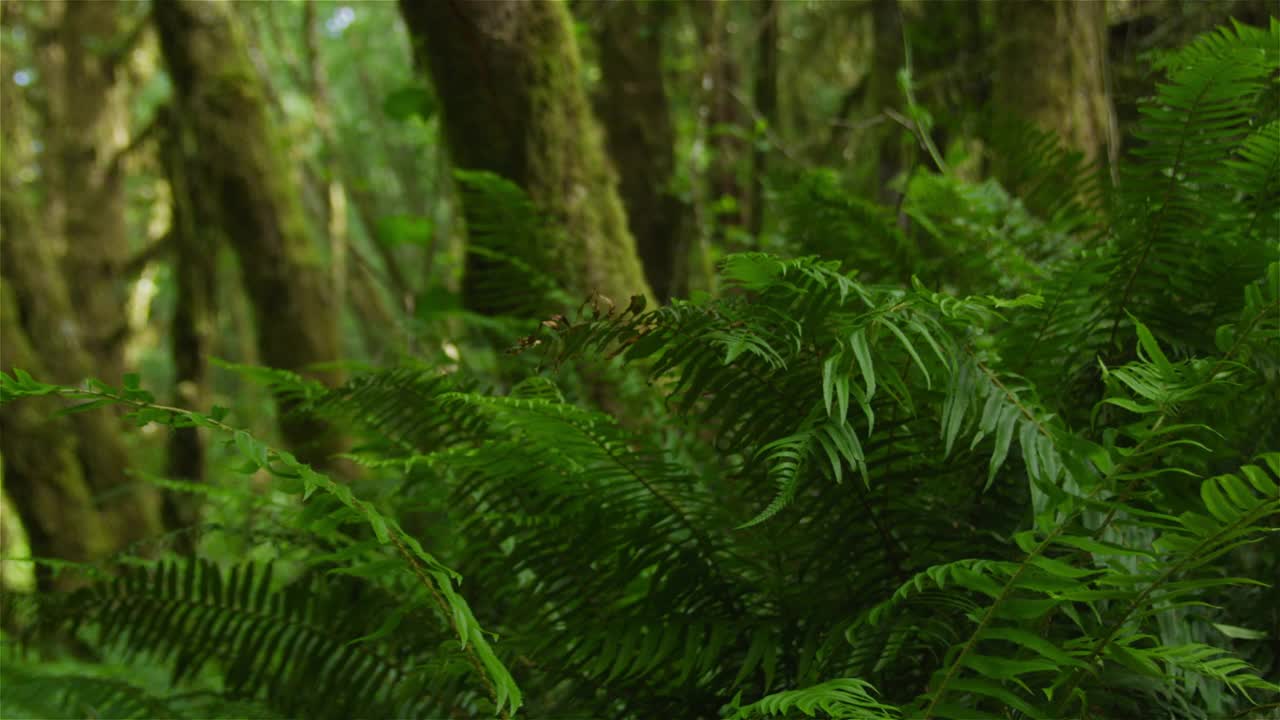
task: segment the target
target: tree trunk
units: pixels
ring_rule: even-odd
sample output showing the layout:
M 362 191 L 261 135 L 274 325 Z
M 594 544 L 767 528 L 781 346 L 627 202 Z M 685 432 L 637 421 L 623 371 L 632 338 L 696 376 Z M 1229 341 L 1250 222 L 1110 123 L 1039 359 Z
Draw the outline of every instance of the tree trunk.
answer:
M 904 104 L 897 78 L 898 72 L 905 62 L 902 31 L 902 16 L 897 0 L 872 0 L 871 6 L 874 46 L 866 100 L 866 117 L 873 117 L 891 111 L 900 111 Z M 862 166 L 870 168 L 868 193 L 887 204 L 896 205 L 902 194 L 891 188 L 892 182 L 906 167 L 903 135 L 906 131 L 895 122 L 885 121 L 870 127 L 858 144 L 861 156 L 854 159 Z
M 734 94 L 739 90 L 741 72 L 731 46 L 729 14 L 732 5 L 725 0 L 710 0 L 690 4 L 690 10 L 700 41 L 706 49 L 702 82 L 703 93 L 701 115 L 705 123 L 704 134 L 713 152 L 709 172 L 709 204 L 714 216 L 715 235 L 721 246 L 734 246 L 726 241 L 732 235 L 731 230 L 743 228 L 746 224 L 747 191 L 742 187 L 741 168 L 748 149 L 743 137 L 745 131 L 739 100 Z
M 20 401 L 0 409 L 0 456 L 3 460 L 5 498 L 12 501 L 26 531 L 31 556 L 82 562 L 99 559 L 119 546 L 95 505 L 92 490 L 78 458 L 77 436 L 69 418 L 54 417 L 60 406 L 54 399 Z M 17 301 L 5 278 L 0 277 L 0 370 L 11 374 L 15 368 L 23 369 L 39 378 L 49 378 L 48 371 L 39 360 L 17 316 Z M 39 590 L 64 589 L 75 581 L 65 574 L 55 580 L 48 566 L 38 565 L 35 574 Z
M 128 143 L 127 118 L 127 90 L 120 67 L 135 36 L 127 31 L 126 22 L 132 4 L 108 0 L 89 2 L 65 2 L 48 6 L 55 18 L 54 45 L 46 56 L 45 69 L 54 77 L 49 85 L 47 126 L 49 193 L 59 195 L 66 251 L 63 265 L 69 278 L 70 298 L 81 322 L 83 347 L 93 356 L 95 375 L 109 383 L 119 385 L 123 371 L 123 347 L 127 332 L 123 271 L 131 252 L 127 233 L 121 152 Z
M 565 231 L 558 247 L 545 248 L 546 265 L 542 268 L 575 297 L 597 292 L 624 306 L 630 294 L 651 296 L 617 189 L 618 182 L 582 86 L 579 54 L 566 5 L 560 2 L 522 2 L 518 0 L 441 0 L 437 2 L 402 1 L 401 8 L 415 45 L 417 64 L 429 72 L 442 107 L 444 131 L 454 167 L 493 172 L 523 187 L 537 208 Z M 471 254 L 464 280 L 464 301 L 474 310 L 490 311 L 494 304 L 478 290 L 483 264 Z
M 782 4 L 775 0 L 763 0 L 755 5 L 759 14 L 759 23 L 753 83 L 753 99 L 757 115 L 770 133 L 776 134 L 778 64 L 779 20 Z M 764 146 L 757 142 L 753 150 L 751 194 L 749 204 L 749 231 L 758 236 L 763 226 L 764 214 L 764 183 L 767 170 L 767 153 Z
M 645 269 L 646 278 L 661 302 L 688 286 L 687 281 L 676 274 L 688 268 L 679 256 L 690 252 L 687 236 L 692 227 L 688 205 L 670 191 L 675 167 L 676 138 L 662 68 L 662 39 L 673 8 L 669 4 L 650 2 L 610 2 L 600 5 L 596 36 L 602 80 L 593 103 L 606 132 L 607 149 L 620 175 L 619 189 L 627 214 L 627 221 Z
M 12 404 L 0 410 L 0 454 L 5 464 L 6 492 L 14 499 L 30 535 L 34 553 L 75 560 L 94 559 L 137 540 L 155 535 L 161 529 L 154 495 L 126 475 L 127 460 L 116 417 L 103 411 L 81 413 L 65 418 L 52 418 L 57 402 Z M 26 189 L 18 180 L 27 159 L 20 150 L 30 145 L 23 134 L 22 102 L 11 82 L 0 83 L 0 104 L 7 109 L 0 139 L 0 266 L 3 273 L 3 295 L 0 299 L 0 367 L 7 372 L 19 367 L 44 380 L 72 384 L 91 376 L 94 361 L 82 344 L 82 333 L 66 282 L 57 262 L 54 244 L 37 235 L 26 199 Z M 6 56 L 0 56 L 0 74 L 7 79 L 13 72 Z
M 192 191 L 210 195 L 216 204 L 220 228 L 237 252 L 246 290 L 252 302 L 261 361 L 273 367 L 294 371 L 331 384 L 341 380 L 335 369 L 312 367 L 339 360 L 338 308 L 320 249 L 309 242 L 296 174 L 286 161 L 269 119 L 262 85 L 251 64 L 242 34 L 226 4 L 185 0 L 163 0 L 155 4 L 153 12 L 165 60 L 174 85 L 177 109 L 197 146 L 194 151 L 208 169 L 207 184 Z M 343 446 L 342 439 L 323 423 L 291 413 L 290 402 L 280 401 L 281 430 L 286 442 L 307 462 L 324 466 Z
M 221 241 L 218 231 L 218 213 L 210 195 L 196 190 L 207 185 L 210 170 L 199 156 L 186 150 L 195 145 L 172 107 L 164 107 L 162 113 L 162 163 L 170 190 L 172 208 L 170 234 L 176 295 L 171 327 L 176 405 L 204 410 L 209 402 L 208 372 L 216 325 L 216 296 L 217 254 Z M 195 483 L 205 482 L 205 442 L 199 428 L 174 428 L 169 437 L 167 472 L 169 477 Z M 165 496 L 164 513 L 167 527 L 185 528 L 197 524 L 199 504 L 186 494 L 170 493 Z
M 1056 2 L 1049 0 L 1023 0 L 998 4 L 998 26 L 1002 33 L 995 65 L 997 69 L 993 90 L 994 112 L 1011 114 L 1030 120 L 1042 128 L 1056 132 L 1069 147 L 1083 152 L 1088 160 L 1096 159 L 1111 140 L 1109 132 L 1113 110 L 1105 82 L 1104 67 L 1107 52 L 1106 2 Z

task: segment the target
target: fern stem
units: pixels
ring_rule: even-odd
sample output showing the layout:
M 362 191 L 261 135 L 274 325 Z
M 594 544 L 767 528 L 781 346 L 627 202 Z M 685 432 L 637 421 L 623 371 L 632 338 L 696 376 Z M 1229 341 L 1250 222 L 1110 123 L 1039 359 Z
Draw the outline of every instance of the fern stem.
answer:
M 406 561 L 422 585 L 428 590 L 443 616 L 447 618 L 456 636 L 463 637 L 454 615 L 433 581 L 427 577 L 416 557 L 403 546 L 398 529 L 393 529 L 389 536 L 397 550 Z M 472 644 L 464 642 L 463 652 L 476 672 L 494 704 L 498 706 L 498 696 L 495 686 L 474 651 Z M 508 710 L 503 706 L 498 715 L 505 720 L 509 718 Z

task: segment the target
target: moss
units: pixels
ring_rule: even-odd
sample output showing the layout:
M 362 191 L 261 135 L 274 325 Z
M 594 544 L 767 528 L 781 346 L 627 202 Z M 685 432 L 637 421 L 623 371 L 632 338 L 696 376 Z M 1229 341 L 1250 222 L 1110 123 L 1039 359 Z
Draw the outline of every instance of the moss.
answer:
M 1063 3 L 1046 0 L 1027 0 L 998 5 L 1000 26 L 1008 29 L 1007 41 L 1001 45 L 993 91 L 993 101 L 998 111 L 1031 120 L 1043 129 L 1055 131 L 1068 146 L 1081 151 L 1092 161 L 1107 143 L 1109 122 L 1113 111 L 1105 88 L 1103 64 L 1106 60 L 1106 4 L 1090 2 Z
M 124 74 L 113 69 L 114 60 L 93 47 L 120 41 L 124 34 L 125 4 L 111 2 L 63 3 L 55 33 L 61 52 L 47 54 L 48 70 L 63 75 L 51 88 L 62 95 L 49 101 L 44 133 L 50 144 L 48 155 L 59 167 L 51 169 L 49 191 L 61 195 L 66 256 L 61 260 L 70 279 L 68 290 L 81 322 L 83 346 L 93 356 L 95 375 L 110 383 L 119 384 L 123 371 L 123 353 L 128 324 L 120 310 L 127 294 L 121 278 L 131 252 L 125 217 L 124 175 L 117 159 L 127 141 L 127 87 Z
M 93 493 L 78 458 L 77 435 L 68 418 L 53 418 L 59 407 L 53 399 L 12 403 L 0 410 L 0 451 L 5 467 L 5 497 L 12 500 L 27 534 L 32 555 L 87 562 L 103 557 L 119 546 L 93 500 Z M 17 299 L 6 282 L 0 278 L 0 369 L 8 373 L 19 367 L 40 377 L 49 377 L 17 317 Z M 68 577 L 56 583 L 45 568 L 36 574 L 42 588 L 67 585 Z
M 463 4 L 404 2 L 402 6 L 421 64 L 428 68 L 441 102 L 446 137 L 454 165 L 465 169 L 491 171 L 521 185 L 541 211 L 565 229 L 562 241 L 548 252 L 549 267 L 543 268 L 577 296 L 598 292 L 616 300 L 641 292 L 651 297 L 618 192 L 616 174 L 606 154 L 601 132 L 591 112 L 581 80 L 581 63 L 567 7 L 561 2 L 516 2 L 502 1 Z
M 157 498 L 151 489 L 141 487 L 126 474 L 127 456 L 121 441 L 119 419 L 109 412 L 80 413 L 68 418 L 50 418 L 59 407 L 55 402 L 8 405 L 0 413 L 0 439 L 10 482 L 8 490 L 27 525 L 33 546 L 41 553 L 72 559 L 88 559 L 160 532 Z M 95 373 L 94 359 L 84 347 L 81 323 L 50 243 L 36 230 L 24 188 L 17 180 L 22 123 L 5 123 L 0 154 L 0 268 L 4 274 L 0 289 L 0 364 L 6 372 L 19 367 L 45 380 L 76 384 Z M 111 498 L 98 505 L 88 499 L 94 496 Z
M 225 4 L 178 0 L 157 4 L 155 15 L 165 59 L 175 86 L 178 112 L 202 169 L 192 180 L 193 192 L 214 194 L 218 228 L 236 250 L 246 290 L 253 304 L 258 348 L 262 362 L 273 367 L 299 372 L 332 385 L 341 380 L 338 371 L 314 367 L 339 359 L 338 308 L 319 248 L 310 243 L 296 175 L 288 163 L 268 116 L 263 87 L 252 67 L 243 36 Z M 290 416 L 285 405 L 280 428 L 287 442 L 306 461 L 322 465 L 342 447 L 342 441 L 317 421 Z

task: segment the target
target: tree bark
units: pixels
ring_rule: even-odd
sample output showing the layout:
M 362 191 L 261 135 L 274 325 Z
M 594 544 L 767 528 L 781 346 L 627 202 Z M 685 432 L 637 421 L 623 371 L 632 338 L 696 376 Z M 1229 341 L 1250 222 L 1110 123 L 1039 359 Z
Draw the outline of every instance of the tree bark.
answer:
M 702 85 L 704 91 L 702 115 L 705 120 L 705 136 L 713 154 L 709 171 L 710 206 L 714 215 L 715 234 L 723 247 L 731 235 L 730 230 L 744 228 L 747 220 L 746 211 L 749 200 L 741 175 L 742 164 L 749 151 L 743 138 L 745 130 L 739 100 L 735 95 L 740 89 L 741 72 L 730 45 L 730 24 L 728 15 L 732 5 L 726 0 L 708 0 L 690 4 L 690 10 L 700 42 L 706 49 Z
M 289 167 L 269 119 L 264 91 L 250 61 L 243 37 L 227 4 L 184 0 L 159 0 L 153 11 L 163 54 L 175 88 L 176 106 L 197 147 L 194 151 L 208 169 L 207 183 L 192 191 L 211 195 L 217 207 L 218 225 L 236 250 L 246 290 L 252 302 L 260 357 L 264 363 L 333 384 L 341 380 L 339 371 L 314 366 L 339 360 L 338 303 L 324 268 L 322 251 L 309 242 L 296 173 Z M 280 399 L 281 430 L 286 442 L 304 461 L 323 466 L 344 446 L 341 438 L 322 422 L 292 413 L 292 404 Z
M 993 102 L 996 113 L 1009 113 L 1030 120 L 1042 128 L 1056 132 L 1069 147 L 1081 151 L 1088 160 L 1096 159 L 1110 141 L 1113 111 L 1104 76 L 1107 53 L 1106 2 L 1056 2 L 1049 0 L 1022 0 L 998 4 L 998 25 L 1003 30 L 995 65 L 997 69 L 993 90 Z
M 77 434 L 69 418 L 54 417 L 60 406 L 53 399 L 19 401 L 0 409 L 0 456 L 3 460 L 5 498 L 12 501 L 26 531 L 30 554 L 34 557 L 53 558 L 82 563 L 98 559 L 119 547 L 93 500 L 93 492 L 78 457 Z M 5 278 L 0 277 L 0 370 L 10 374 L 18 367 L 40 378 L 49 378 L 48 371 L 39 360 L 17 316 L 17 301 Z M 39 590 L 66 589 L 75 581 L 69 574 L 54 578 L 48 566 L 39 565 L 34 569 Z
M 775 0 L 763 0 L 755 5 L 759 14 L 759 23 L 753 83 L 753 99 L 757 115 L 769 132 L 776 134 L 778 64 L 779 20 L 782 4 Z M 758 141 L 753 149 L 751 193 L 748 206 L 749 214 L 749 231 L 758 236 L 763 227 L 764 213 L 764 189 L 768 155 L 764 146 Z
M 429 73 L 442 107 L 443 127 L 454 167 L 493 172 L 521 186 L 538 209 L 565 232 L 557 247 L 546 249 L 544 270 L 575 297 L 597 292 L 623 305 L 632 294 L 651 296 L 617 189 L 618 182 L 580 80 L 580 58 L 567 8 L 562 2 L 521 2 L 517 0 L 441 0 L 437 2 L 402 1 L 400 6 L 414 42 L 417 64 Z M 464 302 L 474 310 L 489 312 L 494 306 L 477 285 L 484 263 L 470 254 L 464 280 Z
M 155 535 L 161 529 L 154 494 L 126 476 L 127 456 L 121 441 L 116 416 L 99 410 L 61 418 L 51 417 L 60 405 L 52 402 L 15 403 L 0 410 L 0 454 L 5 464 L 6 492 L 14 499 L 37 554 L 74 560 L 95 559 L 128 543 Z M 18 180 L 28 159 L 21 150 L 31 145 L 23 133 L 22 101 L 8 81 L 0 84 L 0 104 L 6 108 L 6 119 L 0 131 L 0 268 L 4 293 L 0 301 L 0 368 L 9 373 L 18 367 L 43 380 L 75 385 L 91 375 L 95 362 L 82 343 L 83 333 L 53 244 L 36 234 L 26 187 Z M 6 55 L 0 54 L 0 74 L 7 79 L 14 72 Z
M 197 190 L 208 185 L 211 172 L 201 157 L 186 150 L 196 144 L 171 106 L 159 110 L 162 114 L 161 158 L 171 197 L 171 216 L 170 237 L 176 294 L 171 330 L 171 349 L 174 365 L 175 405 L 204 410 L 209 402 L 208 370 L 216 327 L 216 299 L 217 253 L 221 243 L 218 212 L 210 196 Z M 195 483 L 205 482 L 205 440 L 199 428 L 175 428 L 170 432 L 166 473 L 169 477 Z M 166 526 L 174 529 L 189 527 L 197 523 L 199 504 L 186 494 L 168 493 L 163 501 Z M 191 539 L 187 537 L 182 544 L 189 546 Z
M 600 5 L 596 35 L 602 81 L 593 103 L 606 132 L 607 149 L 620 175 L 619 191 L 627 213 L 628 226 L 635 239 L 648 281 L 659 301 L 663 302 L 688 283 L 676 275 L 688 266 L 677 257 L 690 251 L 686 235 L 691 226 L 687 205 L 670 191 L 675 165 L 675 134 L 662 68 L 662 38 L 673 7 L 661 2 L 613 2 Z
M 90 2 L 62 2 L 48 6 L 55 19 L 54 44 L 46 55 L 45 70 L 58 76 L 51 82 L 45 136 L 48 143 L 49 192 L 59 194 L 67 256 L 62 261 L 69 279 L 70 298 L 81 321 L 82 345 L 93 357 L 95 374 L 104 381 L 119 385 L 123 371 L 123 348 L 127 333 L 126 314 L 121 312 L 127 294 L 122 272 L 131 254 L 127 232 L 121 151 L 128 145 L 127 114 L 128 90 L 119 67 L 129 50 L 128 11 L 132 4 L 109 0 Z
M 905 62 L 902 31 L 902 16 L 897 0 L 872 0 L 871 6 L 874 46 L 866 100 L 866 117 L 873 117 L 889 110 L 899 110 L 905 105 L 897 79 L 898 71 Z M 893 179 L 903 171 L 906 165 L 903 136 L 904 130 L 895 122 L 883 122 L 869 128 L 858 145 L 862 155 L 860 164 L 871 169 L 869 193 L 887 204 L 896 205 L 901 194 L 891 188 Z

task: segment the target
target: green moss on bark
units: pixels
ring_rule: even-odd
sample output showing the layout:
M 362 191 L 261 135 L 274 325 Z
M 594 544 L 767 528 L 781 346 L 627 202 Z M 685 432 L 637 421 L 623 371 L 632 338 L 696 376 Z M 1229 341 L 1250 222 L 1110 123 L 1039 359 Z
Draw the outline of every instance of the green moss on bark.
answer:
M 128 461 L 116 416 L 108 412 L 89 412 L 55 420 L 50 419 L 58 404 L 18 404 L 0 409 L 0 441 L 9 480 L 8 492 L 14 499 L 38 552 L 71 559 L 88 559 L 160 532 L 157 495 L 126 474 Z M 86 350 L 82 325 L 52 245 L 35 227 L 26 186 L 18 181 L 23 158 L 17 150 L 30 146 L 23 139 L 22 104 L 11 93 L 13 85 L 5 84 L 0 104 L 11 110 L 0 138 L 0 268 L 3 274 L 4 297 L 0 299 L 0 365 L 6 372 L 19 367 L 46 381 L 75 384 L 98 373 L 93 356 Z M 86 497 L 105 498 L 100 502 L 87 501 Z M 11 73 L 6 62 L 0 72 Z
M 599 292 L 616 300 L 639 293 L 651 296 L 617 190 L 617 176 L 605 152 L 600 130 L 592 114 L 581 81 L 581 63 L 567 7 L 562 2 L 521 2 L 510 0 L 483 2 L 419 2 L 407 0 L 400 5 L 413 37 L 419 63 L 429 71 L 442 107 L 445 134 L 453 163 L 459 168 L 490 171 L 515 182 L 527 192 L 537 207 L 566 231 L 558 247 L 548 249 L 549 267 L 542 268 L 575 295 Z M 469 290 L 475 286 L 464 281 L 464 293 L 470 306 L 484 311 L 484 299 Z M 469 273 L 478 269 L 469 263 Z
M 175 87 L 176 106 L 194 155 L 200 159 L 201 173 L 192 179 L 192 192 L 211 194 L 215 199 L 219 228 L 237 252 L 245 287 L 252 301 L 260 359 L 269 366 L 299 372 L 333 385 L 341 379 L 336 370 L 313 367 L 339 359 L 338 307 L 318 245 L 309 242 L 297 175 L 286 159 L 267 114 L 264 90 L 251 65 L 245 42 L 227 4 L 178 0 L 156 3 L 154 14 L 165 60 Z M 342 442 L 323 424 L 308 418 L 289 416 L 287 403 L 282 406 L 281 430 L 287 442 L 302 458 L 314 464 L 327 464 L 329 456 L 342 449 Z
M 1031 120 L 1042 128 L 1056 132 L 1068 146 L 1084 153 L 1088 160 L 1096 159 L 1107 143 L 1113 108 L 1105 86 L 1106 39 L 1106 2 L 1053 2 L 1049 0 L 1024 0 L 997 5 L 997 19 L 1003 33 L 997 60 L 993 96 L 995 110 Z

